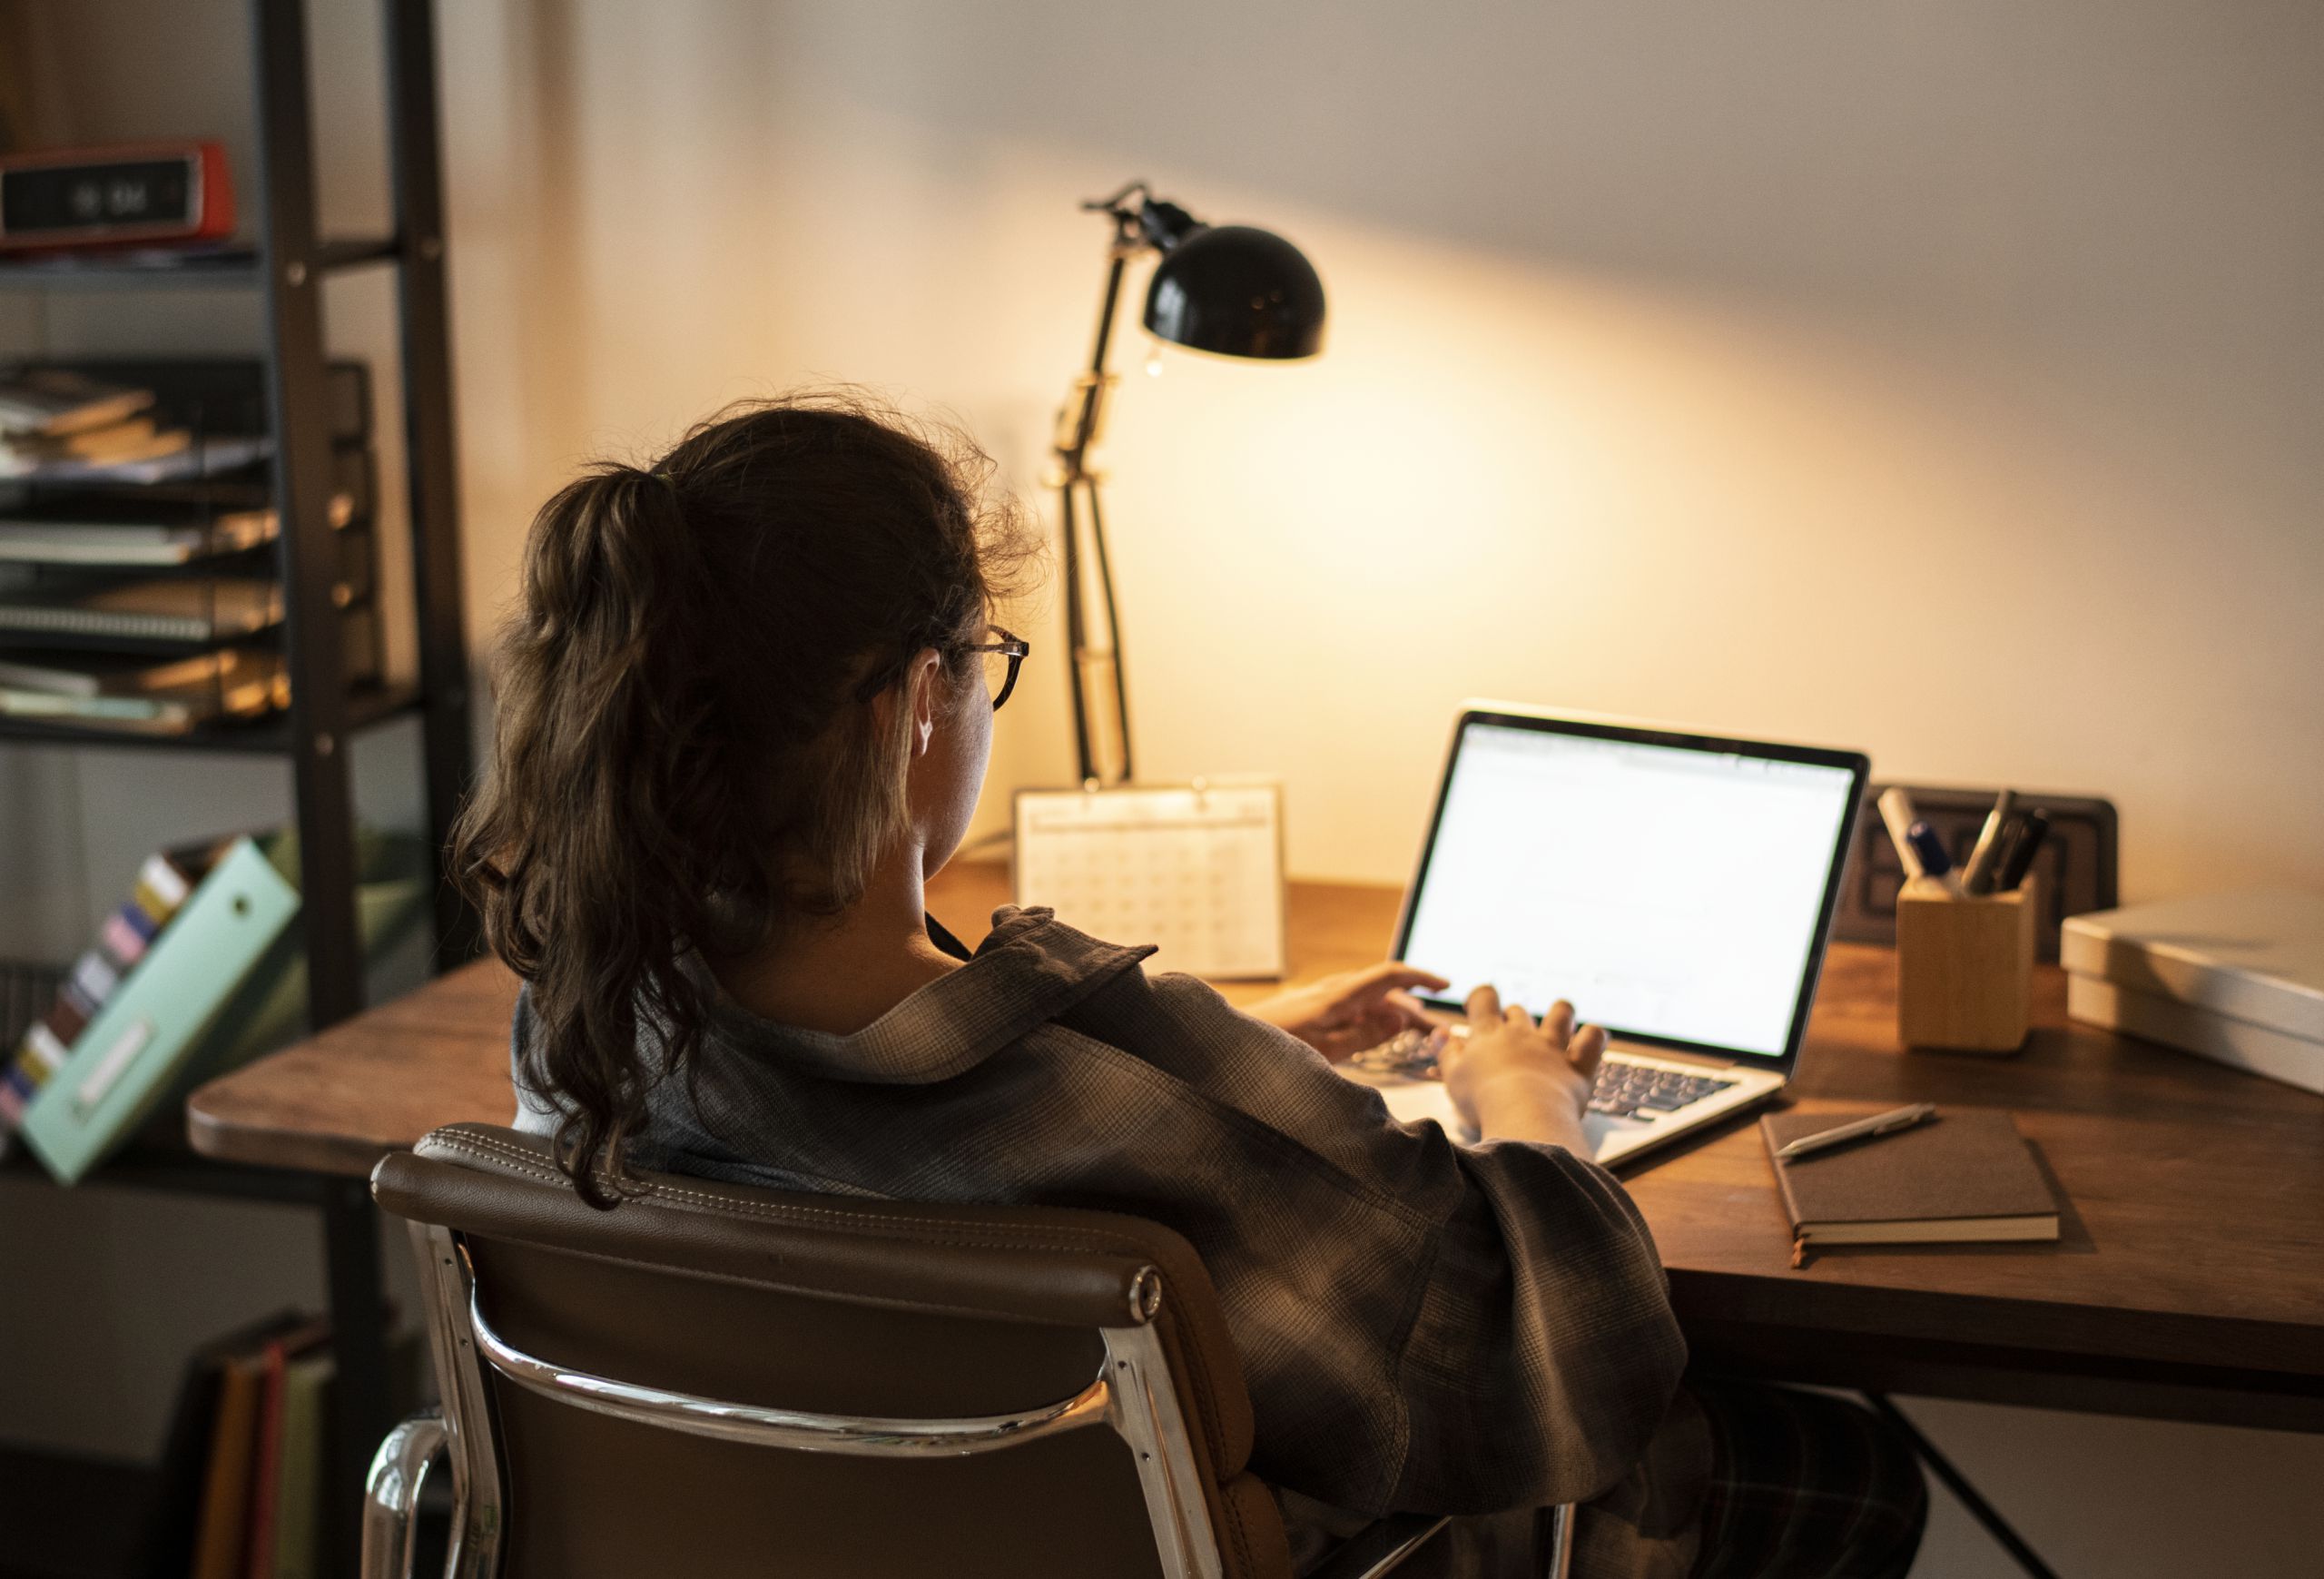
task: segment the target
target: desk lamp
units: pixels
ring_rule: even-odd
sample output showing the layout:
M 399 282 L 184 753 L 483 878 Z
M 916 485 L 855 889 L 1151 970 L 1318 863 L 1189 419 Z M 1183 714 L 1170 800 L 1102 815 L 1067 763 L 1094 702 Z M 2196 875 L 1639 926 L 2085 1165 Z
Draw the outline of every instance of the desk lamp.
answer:
M 1157 200 L 1144 182 L 1133 182 L 1108 198 L 1083 203 L 1083 211 L 1106 214 L 1115 225 L 1093 352 L 1059 415 L 1052 468 L 1045 481 L 1059 491 L 1068 637 L 1079 777 L 1084 784 L 1117 785 L 1131 778 L 1132 762 L 1121 634 L 1098 498 L 1099 477 L 1085 464 L 1102 428 L 1107 402 L 1116 380 L 1106 365 L 1126 264 L 1149 248 L 1161 255 L 1147 293 L 1143 324 L 1158 340 L 1226 357 L 1267 360 L 1305 360 L 1320 350 L 1325 315 L 1324 291 L 1315 270 L 1295 247 L 1270 232 L 1248 226 L 1205 224 L 1174 203 Z M 1107 637 L 1103 647 L 1091 643 L 1082 547 L 1084 517 Z

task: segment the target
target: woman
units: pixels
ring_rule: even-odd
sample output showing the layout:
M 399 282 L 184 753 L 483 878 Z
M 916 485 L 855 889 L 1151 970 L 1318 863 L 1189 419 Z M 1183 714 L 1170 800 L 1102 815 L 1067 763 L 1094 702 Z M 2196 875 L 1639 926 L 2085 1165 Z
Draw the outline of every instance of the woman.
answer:
M 1084 937 L 1044 911 L 1004 909 L 972 952 L 926 916 L 922 887 L 959 846 L 982 785 L 995 712 L 1026 649 L 990 620 L 1030 558 L 1015 517 L 983 501 L 984 459 L 850 401 L 794 400 L 743 409 L 700 427 L 649 469 L 604 466 L 553 498 L 532 527 L 520 604 L 504 646 L 496 761 L 458 834 L 458 869 L 498 952 L 527 982 L 513 1035 L 523 1125 L 547 1133 L 585 1198 L 611 1205 L 629 1164 L 819 1193 L 1119 1209 L 1176 1228 L 1203 1254 L 1240 1350 L 1258 1419 L 1253 1469 L 1283 1491 L 1295 1539 L 1312 1549 L 1339 1520 L 1400 1509 L 1483 1515 L 1463 1525 L 1467 1570 L 1524 1571 L 1537 1506 L 1583 1501 L 1581 1573 L 1686 1574 L 1725 1559 L 1717 1431 L 1678 1385 L 1684 1352 L 1649 1233 L 1619 1184 L 1588 1160 L 1580 1119 L 1603 1036 L 1558 1003 L 1540 1021 L 1479 992 L 1465 1047 L 1445 1048 L 1450 1093 L 1486 1141 L 1462 1148 L 1433 1124 L 1406 1127 L 1326 1062 L 1425 1019 L 1404 991 L 1441 981 L 1391 964 L 1236 1011 L 1194 979 L 1142 971 L 1143 952 Z M 1917 1534 L 1917 1506 L 1901 1492 L 1810 1566 L 1718 1571 L 1901 1574 Z M 1876 1441 L 1865 1458 L 1897 1478 L 1893 1452 Z

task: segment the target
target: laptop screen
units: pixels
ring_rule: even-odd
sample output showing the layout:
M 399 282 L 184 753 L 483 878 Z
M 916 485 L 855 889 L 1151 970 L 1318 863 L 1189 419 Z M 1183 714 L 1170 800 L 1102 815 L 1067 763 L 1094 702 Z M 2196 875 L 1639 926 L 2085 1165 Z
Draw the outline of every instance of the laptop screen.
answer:
M 1579 1019 L 1623 1035 L 1721 1053 L 1781 1059 L 1790 1051 L 1820 960 L 1824 929 L 1866 767 L 1851 754 L 1751 745 L 1640 731 L 1469 720 L 1458 737 L 1433 833 L 1408 905 L 1400 956 L 1452 980 L 1443 1002 L 1456 1004 L 1482 982 L 1538 1014 L 1561 996 L 1574 1002 Z

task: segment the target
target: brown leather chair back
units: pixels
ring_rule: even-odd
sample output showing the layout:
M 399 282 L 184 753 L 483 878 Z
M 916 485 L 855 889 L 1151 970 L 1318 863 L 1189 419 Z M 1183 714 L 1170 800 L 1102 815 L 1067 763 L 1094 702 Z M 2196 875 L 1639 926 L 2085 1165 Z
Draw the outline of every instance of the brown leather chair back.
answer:
M 1192 1248 L 1169 1229 L 1128 1217 L 1084 1211 L 938 1206 L 783 1193 L 658 1174 L 610 1212 L 582 1203 L 539 1140 L 489 1126 L 452 1125 L 380 1163 L 372 1184 L 380 1205 L 414 1225 L 457 1489 L 459 1574 L 537 1579 L 797 1574 L 847 1579 L 929 1574 L 1288 1579 L 1290 1560 L 1274 1497 L 1246 1468 L 1253 1435 L 1249 1399 L 1210 1284 Z

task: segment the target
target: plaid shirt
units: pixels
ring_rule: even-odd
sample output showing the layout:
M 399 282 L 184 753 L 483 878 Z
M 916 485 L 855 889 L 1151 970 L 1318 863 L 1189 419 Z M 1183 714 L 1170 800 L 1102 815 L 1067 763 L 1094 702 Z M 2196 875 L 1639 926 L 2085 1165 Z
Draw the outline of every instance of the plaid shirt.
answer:
M 1461 1147 L 1433 1123 L 1398 1124 L 1375 1091 L 1345 1079 L 1295 1038 L 1236 1011 L 1198 979 L 1142 971 L 1147 951 L 1098 942 L 1038 909 L 1003 908 L 970 962 L 850 1037 L 772 1024 L 720 996 L 694 1079 L 657 1083 L 634 1161 L 655 1169 L 794 1190 L 937 1201 L 1068 1206 L 1132 1213 L 1177 1229 L 1204 1258 L 1239 1350 L 1256 1414 L 1254 1470 L 1269 1482 L 1347 1510 L 1472 1513 L 1584 1500 L 1612 1487 L 1639 1462 L 1672 1398 L 1685 1355 L 1654 1247 L 1638 1211 L 1609 1173 L 1558 1147 L 1507 1141 Z M 544 1132 L 554 1123 L 545 1103 L 526 1098 L 519 1126 Z

